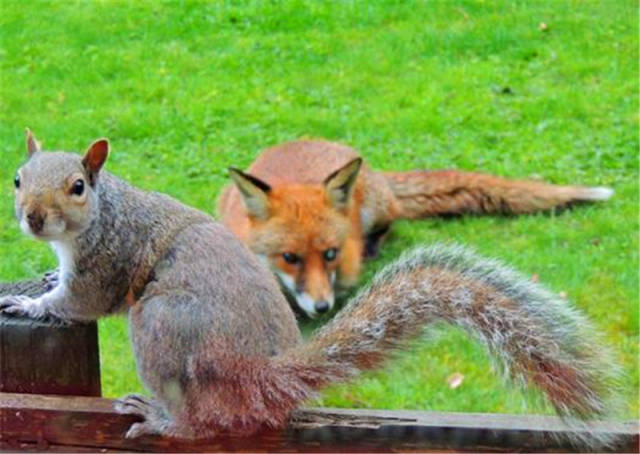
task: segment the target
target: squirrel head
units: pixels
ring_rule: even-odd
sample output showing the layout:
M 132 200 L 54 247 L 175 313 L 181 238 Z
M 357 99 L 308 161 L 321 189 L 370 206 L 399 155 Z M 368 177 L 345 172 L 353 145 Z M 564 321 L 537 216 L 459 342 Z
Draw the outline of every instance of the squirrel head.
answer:
M 15 212 L 22 231 L 38 239 L 49 241 L 59 241 L 75 237 L 87 229 L 98 213 L 98 176 L 101 168 L 106 160 L 109 150 L 109 142 L 105 139 L 99 139 L 91 144 L 83 157 L 72 153 L 56 151 L 42 151 L 38 142 L 32 133 L 27 128 L 26 135 L 28 161 L 18 169 L 15 178 Z

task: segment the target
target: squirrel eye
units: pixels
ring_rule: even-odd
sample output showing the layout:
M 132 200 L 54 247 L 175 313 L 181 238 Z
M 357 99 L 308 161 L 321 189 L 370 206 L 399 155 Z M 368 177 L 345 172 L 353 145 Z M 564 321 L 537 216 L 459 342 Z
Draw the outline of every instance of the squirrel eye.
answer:
M 337 254 L 337 249 L 335 248 L 330 248 L 325 251 L 324 252 L 323 256 L 324 256 L 325 261 L 332 261 L 336 258 Z
M 20 186 L 20 176 L 16 174 L 14 180 L 14 184 L 16 189 L 18 189 Z
M 283 253 L 282 256 L 285 261 L 290 264 L 296 264 L 300 262 L 300 257 L 297 255 L 293 253 Z
M 84 190 L 84 182 L 82 179 L 77 179 L 73 184 L 71 193 L 78 196 L 80 196 L 83 194 Z

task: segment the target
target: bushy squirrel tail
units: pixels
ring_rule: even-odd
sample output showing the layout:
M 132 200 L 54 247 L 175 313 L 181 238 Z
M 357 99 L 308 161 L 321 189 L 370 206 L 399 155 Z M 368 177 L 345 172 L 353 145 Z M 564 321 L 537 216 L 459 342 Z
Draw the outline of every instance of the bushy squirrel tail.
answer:
M 589 322 L 559 297 L 495 261 L 485 259 L 460 247 L 437 245 L 432 247 L 415 249 L 381 271 L 367 288 L 362 291 L 330 322 L 318 331 L 308 343 L 272 359 L 270 366 L 264 369 L 264 395 L 274 396 L 281 409 L 308 396 L 323 385 L 349 379 L 361 371 L 375 368 L 410 340 L 420 335 L 431 322 L 444 321 L 462 328 L 484 343 L 510 377 L 536 386 L 542 390 L 560 415 L 576 427 L 588 428 L 588 419 L 608 415 L 615 400 L 616 374 L 611 355 L 602 347 Z M 613 442 L 595 433 L 586 442 L 593 446 Z
M 579 202 L 605 201 L 613 195 L 613 189 L 604 187 L 563 186 L 528 180 L 513 180 L 485 174 L 450 170 L 437 171 L 384 172 L 383 175 L 388 182 L 400 207 L 400 218 L 414 219 L 440 215 L 483 214 L 499 213 L 506 214 L 521 214 L 560 208 Z

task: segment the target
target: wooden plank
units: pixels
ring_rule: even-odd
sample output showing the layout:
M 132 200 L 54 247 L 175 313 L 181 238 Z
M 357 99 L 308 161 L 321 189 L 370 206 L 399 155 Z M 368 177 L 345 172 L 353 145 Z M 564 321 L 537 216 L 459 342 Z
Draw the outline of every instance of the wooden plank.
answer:
M 32 393 L 37 394 L 59 394 L 89 396 L 101 396 L 101 391 L 97 323 L 65 325 L 16 317 L 0 315 L 0 392 Z
M 0 393 L 0 450 L 5 446 L 12 450 L 38 447 L 84 451 L 88 449 L 170 452 L 390 452 L 466 451 L 499 452 L 558 452 L 585 451 L 585 446 L 575 450 L 562 436 L 570 431 L 558 417 L 538 416 L 394 411 L 327 409 L 302 409 L 295 413 L 289 427 L 282 431 L 266 431 L 253 438 L 240 438 L 222 435 L 212 440 L 188 441 L 149 436 L 133 440 L 124 439 L 123 435 L 136 418 L 129 415 L 119 415 L 112 409 L 112 400 L 87 397 L 69 397 Z M 616 452 L 638 452 L 638 421 L 630 423 L 593 423 L 593 429 L 620 436 L 620 443 L 616 448 Z
M 99 452 L 100 453 L 120 453 L 131 452 L 126 450 L 116 450 L 101 448 L 78 446 L 41 444 L 25 442 L 21 442 L 12 444 L 6 443 L 0 440 L 0 452 L 26 452 L 43 453 L 41 452 L 53 453 L 57 452 L 64 453 L 74 452 L 91 453 Z

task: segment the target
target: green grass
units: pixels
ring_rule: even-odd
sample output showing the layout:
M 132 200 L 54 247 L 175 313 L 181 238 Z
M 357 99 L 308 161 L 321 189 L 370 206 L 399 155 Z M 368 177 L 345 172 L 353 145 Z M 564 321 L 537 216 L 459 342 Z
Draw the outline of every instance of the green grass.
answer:
M 552 1 L 313 2 L 287 1 L 227 3 L 135 1 L 1 2 L 0 165 L 0 279 L 9 280 L 35 276 L 56 265 L 50 249 L 21 235 L 12 214 L 12 178 L 25 156 L 23 127 L 30 126 L 48 149 L 83 150 L 95 137 L 109 136 L 113 149 L 107 169 L 141 187 L 163 191 L 213 215 L 214 200 L 227 180 L 227 166 L 246 167 L 262 147 L 308 135 L 342 141 L 359 149 L 372 167 L 385 169 L 458 168 L 518 177 L 539 177 L 555 183 L 585 183 L 616 188 L 612 201 L 560 213 L 512 218 L 470 218 L 398 223 L 379 258 L 367 264 L 363 283 L 404 249 L 421 242 L 462 242 L 487 255 L 499 258 L 561 292 L 592 319 L 624 368 L 625 417 L 638 416 L 638 5 L 634 0 Z M 491 370 L 485 351 L 460 332 L 441 328 L 381 372 L 367 374 L 350 386 L 333 386 L 318 403 L 334 406 L 524 413 L 549 411 L 536 393 L 525 393 L 503 384 Z M 104 392 L 109 397 L 140 389 L 123 319 L 109 319 L 99 324 Z M 450 390 L 445 379 L 457 371 L 465 376 L 462 386 Z

